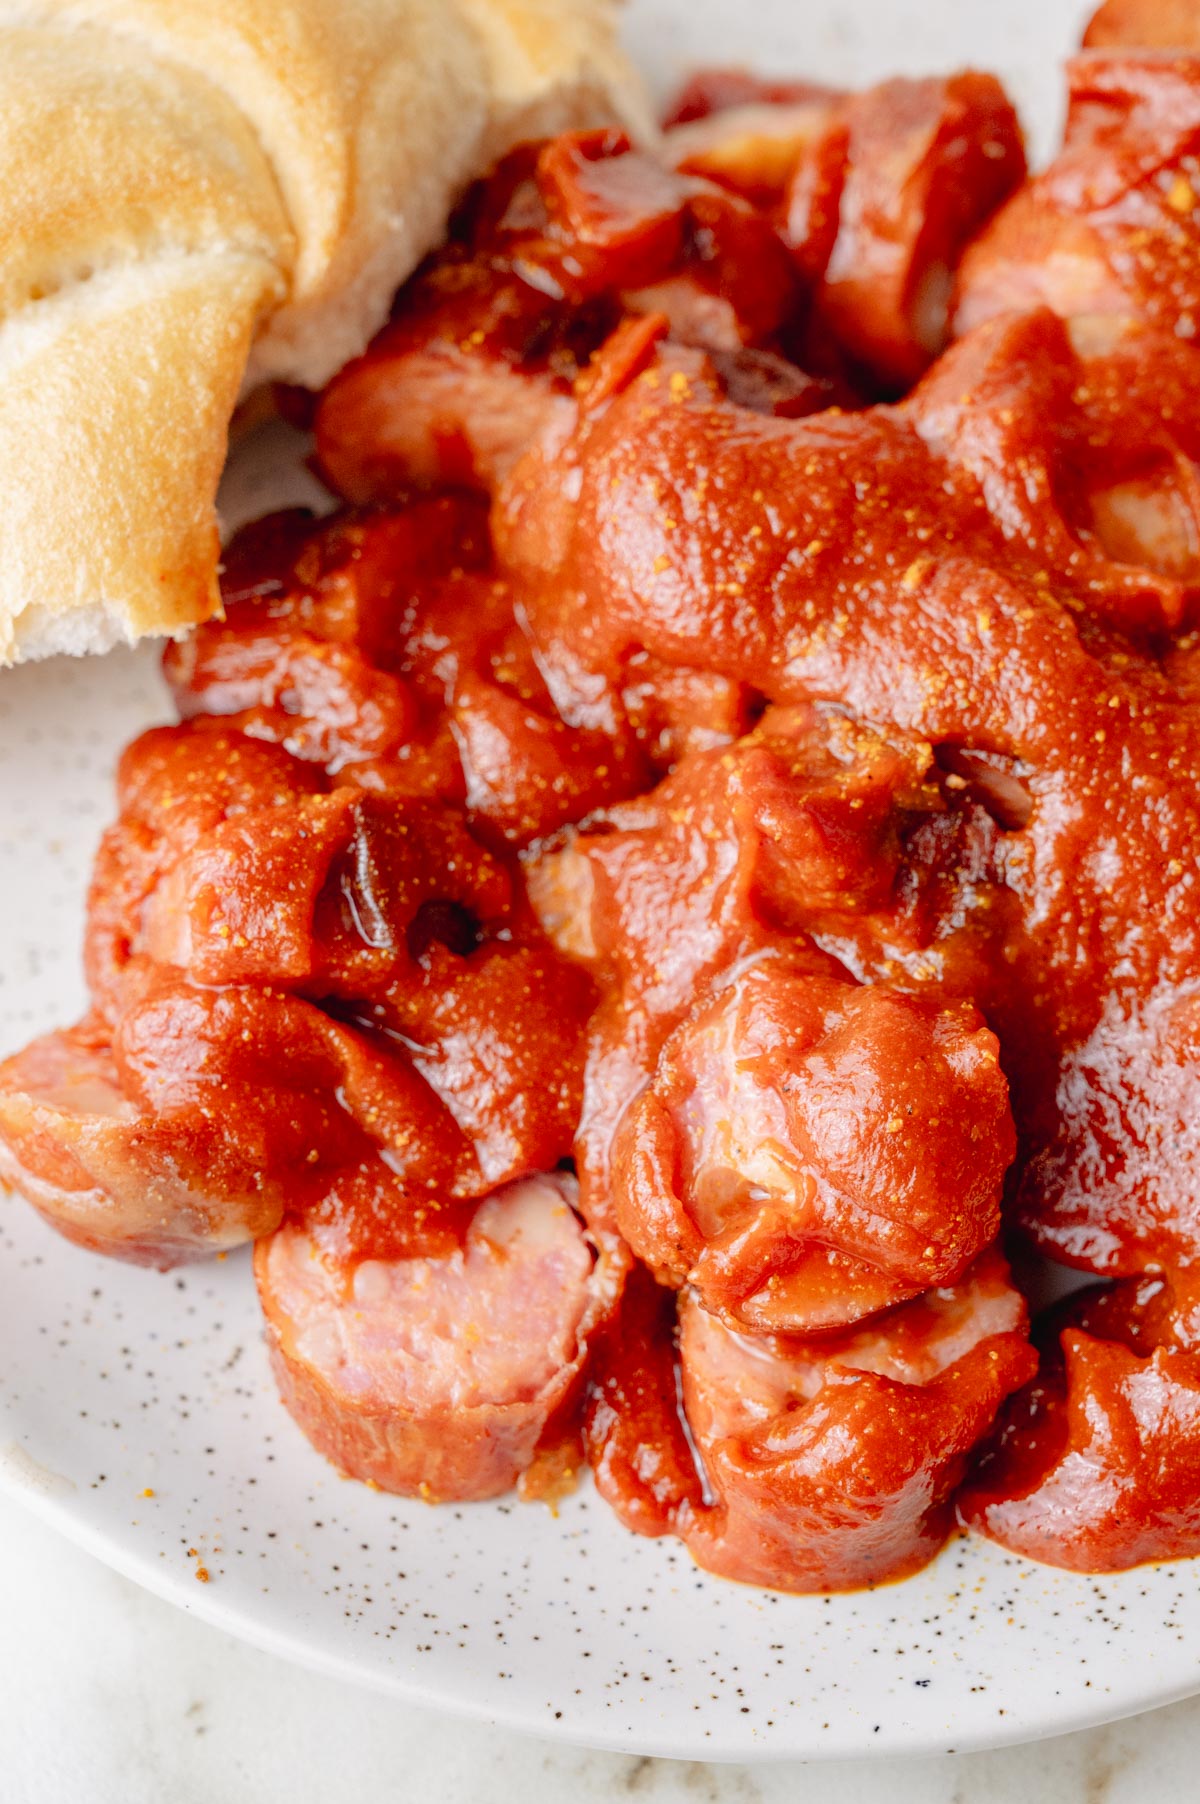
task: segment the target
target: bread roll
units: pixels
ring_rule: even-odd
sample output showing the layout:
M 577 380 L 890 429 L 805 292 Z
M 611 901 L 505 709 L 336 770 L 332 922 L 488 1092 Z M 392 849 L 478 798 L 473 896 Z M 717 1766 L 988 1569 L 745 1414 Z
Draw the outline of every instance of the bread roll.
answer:
M 218 609 L 215 493 L 238 394 L 271 377 L 318 387 L 362 347 L 385 317 L 394 289 L 437 241 L 460 191 L 515 140 L 539 132 L 619 117 L 639 129 L 645 121 L 615 39 L 615 0 L 29 0 L 0 3 L 0 650 L 0 664 L 57 651 L 98 651 L 149 633 L 176 633 Z

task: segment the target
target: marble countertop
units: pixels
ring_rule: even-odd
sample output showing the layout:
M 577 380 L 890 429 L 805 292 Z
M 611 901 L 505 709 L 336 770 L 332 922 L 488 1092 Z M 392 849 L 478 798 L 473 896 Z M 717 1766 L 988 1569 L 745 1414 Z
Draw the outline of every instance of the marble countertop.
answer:
M 1200 1753 L 1200 1698 L 1112 1727 L 997 1753 L 907 1762 L 715 1767 L 576 1751 L 410 1708 L 291 1667 L 200 1624 L 132 1585 L 61 1539 L 13 1503 L 0 1498 L 0 1793 L 7 1804 L 237 1804 L 285 1797 L 289 1804 L 327 1804 L 330 1798 L 427 1799 L 432 1804 L 594 1804 L 630 1797 L 670 1804 L 802 1804 L 809 1795 L 826 1804 L 1141 1804 L 1181 1804 L 1196 1797 Z

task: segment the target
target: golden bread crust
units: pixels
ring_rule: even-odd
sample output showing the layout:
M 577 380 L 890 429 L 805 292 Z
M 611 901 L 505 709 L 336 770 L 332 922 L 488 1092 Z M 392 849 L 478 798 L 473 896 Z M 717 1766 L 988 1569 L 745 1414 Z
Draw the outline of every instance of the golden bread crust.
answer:
M 467 183 L 520 135 L 637 112 L 625 64 L 615 49 L 613 0 L 19 0 L 0 12 L 0 392 L 0 664 L 55 650 L 95 650 L 151 632 L 177 632 L 216 607 L 216 489 L 238 394 L 272 377 L 318 387 L 362 347 L 385 318 L 394 289 L 440 238 L 449 211 Z

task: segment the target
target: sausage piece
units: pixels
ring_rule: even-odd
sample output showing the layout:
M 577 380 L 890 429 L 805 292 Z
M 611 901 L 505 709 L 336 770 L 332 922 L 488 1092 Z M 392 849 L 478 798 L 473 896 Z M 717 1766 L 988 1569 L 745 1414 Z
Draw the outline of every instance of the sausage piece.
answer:
M 236 1246 L 270 1230 L 279 1220 L 281 1205 L 277 1185 L 260 1184 L 222 1195 L 206 1183 L 200 1170 L 186 1171 L 172 1122 L 148 1116 L 122 1090 L 111 1048 L 93 1043 L 86 1030 L 49 1033 L 0 1065 L 0 1181 L 18 1191 L 64 1236 L 82 1246 L 140 1264 L 164 1267 Z
M 489 487 L 507 472 L 529 443 L 557 430 L 569 431 L 575 413 L 570 386 L 579 366 L 568 352 L 555 366 L 542 349 L 559 324 L 563 309 L 518 279 L 494 273 L 485 261 L 463 262 L 450 254 L 407 292 L 403 312 L 323 391 L 314 426 L 322 471 L 339 493 L 356 504 L 388 502 L 409 487 L 451 482 L 462 488 Z
M 576 1403 L 590 1334 L 615 1301 L 621 1262 L 618 1254 L 603 1249 L 597 1257 L 573 1208 L 573 1179 L 540 1175 L 515 1183 L 485 1199 L 474 1215 L 461 1248 L 442 1258 L 368 1259 L 335 1268 L 321 1261 L 304 1226 L 288 1224 L 258 1246 L 255 1263 L 273 1367 L 285 1405 L 318 1450 L 349 1475 L 401 1494 L 460 1501 L 492 1497 L 509 1489 Z
M 943 1543 L 952 1521 L 951 1497 L 970 1451 L 990 1424 L 1001 1402 L 1028 1374 L 1035 1358 L 1024 1337 L 1025 1309 L 998 1253 L 988 1252 L 957 1287 L 935 1291 L 856 1333 L 819 1341 L 746 1336 L 729 1329 L 686 1294 L 679 1314 L 683 1404 L 715 1502 L 686 1519 L 682 1535 L 696 1561 L 710 1571 L 742 1581 L 796 1592 L 848 1589 L 907 1575 L 923 1566 Z
M 1155 50 L 1200 49 L 1200 23 L 1193 0 L 1105 0 L 1086 27 L 1081 44 L 1088 49 L 1108 49 L 1118 47 L 1137 47 Z
M 769 958 L 735 973 L 666 1043 L 654 1079 L 628 1111 L 613 1152 L 617 1224 L 633 1249 L 669 1282 L 693 1284 L 707 1308 L 758 1331 L 812 1332 L 844 1325 L 938 1285 L 954 1282 L 998 1232 L 1001 1186 L 1016 1147 L 997 1043 L 969 1004 L 946 1007 L 880 987 L 861 987 Z
M 969 71 L 943 78 L 891 80 L 853 96 L 831 111 L 825 128 L 806 149 L 792 177 L 787 203 L 787 234 L 801 268 L 813 282 L 817 313 L 850 356 L 887 387 L 904 388 L 913 382 L 944 348 L 955 267 L 965 244 L 1025 175 L 1021 129 L 1010 101 L 995 77 Z
M 234 985 L 209 989 L 153 970 L 111 1034 L 95 1018 L 70 1031 L 48 1035 L 0 1065 L 0 1177 L 28 1198 L 67 1237 L 95 1251 L 163 1268 L 257 1239 L 279 1225 L 286 1204 L 321 1220 L 324 1244 L 357 1238 L 363 1216 L 377 1246 L 387 1237 L 404 1245 L 434 1229 L 443 1198 L 477 1197 L 487 1191 L 471 1144 L 432 1090 L 388 1041 L 347 1027 L 299 998 Z
M 1064 317 L 1126 315 L 1189 341 L 1194 340 L 1200 289 L 1200 234 L 1197 230 L 1198 198 L 1194 183 L 1196 135 L 1200 127 L 1200 64 L 1192 29 L 1192 50 L 1171 56 L 1156 50 L 1098 48 L 1068 62 L 1069 104 L 1063 147 L 1049 166 L 1020 187 L 964 255 L 958 274 L 952 329 L 959 337 L 998 314 L 1046 305 Z
M 1171 1280 L 1159 1273 L 1104 1286 L 1090 1286 L 1053 1310 L 1040 1335 L 1046 1345 L 1038 1377 L 1008 1402 L 958 1502 L 964 1523 L 1026 1557 L 1086 1572 L 1112 1571 L 1195 1554 L 1200 1526 L 1200 1356 L 1197 1350 L 1195 1285 L 1185 1275 Z

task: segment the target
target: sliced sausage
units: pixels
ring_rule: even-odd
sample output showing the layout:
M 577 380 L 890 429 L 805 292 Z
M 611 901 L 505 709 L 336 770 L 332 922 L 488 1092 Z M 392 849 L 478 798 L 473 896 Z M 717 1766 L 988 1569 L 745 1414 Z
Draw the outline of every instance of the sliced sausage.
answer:
M 675 168 L 729 188 L 756 206 L 767 208 L 780 202 L 799 160 L 827 126 L 838 96 L 826 92 L 801 100 L 786 102 L 753 97 L 670 126 L 664 135 L 664 151 Z
M 490 1196 L 476 1211 L 461 1247 L 441 1259 L 366 1259 L 341 1267 L 323 1263 L 303 1226 L 288 1224 L 256 1249 L 256 1272 L 273 1365 L 283 1400 L 318 1450 L 350 1475 L 395 1492 L 442 1501 L 494 1497 L 510 1488 L 576 1402 L 590 1335 L 615 1302 L 621 1260 L 610 1250 L 597 1255 L 572 1207 L 573 1180 L 543 1175 L 518 1182 Z
M 998 1254 L 982 1256 L 959 1286 L 936 1291 L 857 1333 L 819 1342 L 743 1335 L 727 1327 L 685 1294 L 680 1311 L 680 1353 L 685 1411 L 714 1500 L 710 1507 L 684 1514 L 680 1531 L 699 1565 L 724 1576 L 788 1591 L 832 1591 L 898 1578 L 921 1568 L 941 1546 L 952 1524 L 952 1495 L 971 1449 L 985 1433 L 1001 1403 L 1029 1374 L 1035 1358 L 1024 1336 L 1025 1309 Z
M 169 647 L 164 666 L 180 711 L 186 718 L 199 713 L 229 717 L 231 724 L 251 737 L 278 743 L 295 758 L 323 765 L 333 774 L 363 762 L 396 756 L 414 734 L 415 706 L 406 684 L 391 673 L 373 667 L 355 646 L 330 642 L 301 631 L 282 633 L 224 626 Z
M 477 1197 L 487 1189 L 471 1145 L 443 1105 L 396 1047 L 341 1024 L 299 998 L 242 987 L 204 989 L 161 973 L 148 976 L 142 995 L 126 1008 L 112 1037 L 90 1025 L 47 1036 L 0 1066 L 0 1173 L 70 1239 L 113 1256 L 162 1267 L 207 1256 L 273 1231 L 288 1205 L 309 1208 L 326 1244 L 356 1243 L 367 1230 L 376 1245 L 407 1245 L 433 1228 L 440 1196 Z
M 755 1329 L 808 1332 L 842 1326 L 940 1284 L 953 1283 L 998 1231 L 1001 1187 L 1016 1144 L 996 1041 L 970 1005 L 943 1006 L 881 987 L 860 987 L 777 958 L 760 959 L 732 975 L 666 1042 L 654 1078 L 628 1111 L 614 1145 L 613 1180 L 617 1223 L 633 1250 L 672 1284 L 691 1283 L 710 1310 Z
M 1084 48 L 1105 49 L 1117 47 L 1138 47 L 1156 50 L 1200 49 L 1200 21 L 1193 0 L 1105 0 L 1087 25 L 1082 41 Z
M 1172 56 L 1150 49 L 1099 48 L 1068 63 L 1069 107 L 1062 149 L 1046 168 L 1021 186 L 966 252 L 959 267 L 953 324 L 959 336 L 998 314 L 1046 305 L 1062 316 L 1127 315 L 1191 342 L 1200 292 L 1200 237 L 1196 231 L 1195 142 L 1200 123 L 1200 61 L 1193 24 L 1189 49 Z M 1139 30 L 1130 22 L 1131 36 L 1152 36 Z
M 183 1170 L 170 1124 L 149 1118 L 123 1093 L 111 1048 L 91 1043 L 85 1031 L 49 1033 L 0 1066 L 0 1180 L 24 1196 L 60 1232 L 79 1245 L 136 1263 L 164 1267 L 244 1243 L 273 1228 L 283 1206 L 276 1186 L 248 1186 L 233 1194 L 222 1194 L 206 1183 L 201 1170 Z
M 1053 1312 L 1039 1333 L 1046 1345 L 1039 1375 L 1007 1404 L 958 1502 L 962 1521 L 1024 1557 L 1091 1573 L 1195 1555 L 1200 1535 L 1200 1351 L 1197 1347 L 1195 1280 L 1160 1273 L 1078 1292 Z
M 404 313 L 334 379 L 320 399 L 315 426 L 321 469 L 338 492 L 356 504 L 387 502 L 414 485 L 450 484 L 488 489 L 507 472 L 530 443 L 547 433 L 568 432 L 575 417 L 571 383 L 579 367 L 569 353 L 552 362 L 544 353 L 562 322 L 563 308 L 518 279 L 495 273 L 485 260 L 463 263 L 449 256 L 408 292 Z
M 149 730 L 125 748 L 118 769 L 119 819 L 104 832 L 94 866 L 89 896 L 84 952 L 85 969 L 94 1004 L 110 1020 L 120 1011 L 127 991 L 138 984 L 145 910 L 165 874 L 218 825 L 269 805 L 274 808 L 301 807 L 325 786 L 322 772 L 289 756 L 283 749 L 247 738 L 222 723 L 201 720 L 183 725 Z
M 852 358 L 888 386 L 908 386 L 944 348 L 954 271 L 964 244 L 1020 181 L 1026 170 L 1020 128 L 1013 107 L 995 77 L 969 71 L 943 78 L 889 80 L 831 108 L 826 125 L 803 150 L 789 188 L 787 233 L 801 268 L 814 282 L 817 313 Z

